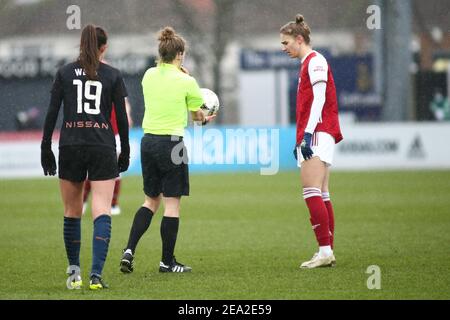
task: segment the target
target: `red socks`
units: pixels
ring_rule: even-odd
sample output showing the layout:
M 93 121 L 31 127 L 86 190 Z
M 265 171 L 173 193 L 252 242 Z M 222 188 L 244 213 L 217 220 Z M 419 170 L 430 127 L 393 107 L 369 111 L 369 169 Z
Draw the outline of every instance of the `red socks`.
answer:
M 330 239 L 331 247 L 333 250 L 334 244 L 334 229 L 335 225 L 334 220 L 334 213 L 331 201 L 330 200 L 330 196 L 328 192 L 324 192 L 323 194 L 322 192 L 322 198 L 327 209 L 328 213 L 328 217 L 330 234 Z
M 83 198 L 83 203 L 86 203 L 91 189 L 91 182 L 88 180 L 87 179 L 84 183 Z
M 120 179 L 116 179 L 115 182 L 114 192 L 113 193 L 112 206 L 116 206 L 118 203 L 119 194 L 120 194 L 121 181 Z
M 327 246 L 331 245 L 329 223 L 328 211 L 322 198 L 322 194 L 320 189 L 316 188 L 303 188 L 303 195 L 307 205 L 310 212 L 310 219 L 314 233 L 319 244 L 319 246 Z

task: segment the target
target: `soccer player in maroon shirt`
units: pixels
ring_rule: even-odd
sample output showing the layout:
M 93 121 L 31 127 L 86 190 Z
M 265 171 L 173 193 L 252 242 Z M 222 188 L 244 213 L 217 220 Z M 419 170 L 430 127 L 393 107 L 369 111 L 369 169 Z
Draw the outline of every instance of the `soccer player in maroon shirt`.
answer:
M 115 180 L 113 196 L 111 206 L 111 215 L 118 215 L 121 213 L 121 209 L 119 205 L 119 198 L 121 187 L 121 175 Z M 116 139 L 116 148 L 117 154 L 121 154 L 119 134 L 116 116 L 115 107 L 113 106 L 111 114 L 110 122 Z M 86 180 L 84 185 L 83 200 L 83 215 L 87 208 L 87 203 L 88 199 L 91 189 L 91 184 L 90 180 Z M 131 107 L 127 97 L 125 97 L 125 102 L 126 112 L 128 117 L 129 127 L 131 128 L 133 125 L 131 114 Z M 105 61 L 102 62 L 106 63 Z
M 301 180 L 303 188 L 303 196 L 310 213 L 310 219 L 320 250 L 314 254 L 312 259 L 301 264 L 301 268 L 312 268 L 328 266 L 334 266 L 336 261 L 333 251 L 334 229 L 334 214 L 330 199 L 329 189 L 330 167 L 332 163 L 335 144 L 339 143 L 343 138 L 340 129 L 338 115 L 338 108 L 335 85 L 331 69 L 326 60 L 319 52 L 313 50 L 310 43 L 310 29 L 302 15 L 298 14 L 295 20 L 288 23 L 280 29 L 280 33 L 282 48 L 292 59 L 301 59 L 297 93 L 296 118 L 296 145 L 294 151 L 294 155 L 301 170 Z

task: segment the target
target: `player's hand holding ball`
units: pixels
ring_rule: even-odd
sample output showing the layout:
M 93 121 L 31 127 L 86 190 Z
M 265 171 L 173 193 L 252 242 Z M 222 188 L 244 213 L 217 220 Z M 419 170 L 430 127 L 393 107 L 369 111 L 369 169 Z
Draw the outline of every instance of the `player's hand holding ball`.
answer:
M 204 101 L 204 103 L 201 108 L 201 109 L 205 116 L 205 120 L 203 121 L 202 125 L 205 125 L 211 121 L 216 117 L 217 113 L 220 108 L 220 104 L 219 99 L 215 92 L 209 89 L 205 88 L 201 88 L 200 90 Z
M 203 124 L 204 125 L 205 125 L 212 121 L 216 116 L 217 115 L 212 115 L 210 116 L 206 116 L 204 121 Z

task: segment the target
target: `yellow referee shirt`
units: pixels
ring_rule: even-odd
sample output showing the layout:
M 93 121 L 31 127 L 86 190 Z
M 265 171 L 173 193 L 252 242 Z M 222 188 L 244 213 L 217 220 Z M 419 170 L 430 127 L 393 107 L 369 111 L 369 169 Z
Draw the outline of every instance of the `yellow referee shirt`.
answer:
M 183 136 L 185 127 L 187 126 L 188 115 L 188 111 L 198 111 L 204 102 L 198 84 L 194 78 L 182 72 L 176 65 L 161 63 L 156 67 L 147 70 L 143 78 L 142 83 L 145 107 L 145 111 L 142 126 L 145 133 L 149 133 L 157 135 L 170 135 Z

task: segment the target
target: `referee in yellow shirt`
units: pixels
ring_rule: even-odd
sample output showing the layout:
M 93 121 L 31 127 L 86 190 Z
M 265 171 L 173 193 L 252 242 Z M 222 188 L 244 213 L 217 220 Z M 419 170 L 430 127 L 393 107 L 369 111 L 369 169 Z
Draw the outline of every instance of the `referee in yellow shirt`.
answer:
M 145 112 L 142 126 L 145 134 L 141 142 L 141 161 L 144 185 L 145 201 L 141 208 L 137 211 L 131 229 L 127 246 L 124 250 L 120 265 L 120 270 L 125 273 L 131 273 L 133 269 L 133 261 L 136 247 L 139 240 L 149 227 L 153 216 L 157 212 L 162 198 L 164 205 L 164 216 L 161 223 L 162 257 L 159 268 L 159 272 L 190 272 L 192 268 L 176 261 L 174 253 L 179 223 L 179 212 L 181 196 L 189 196 L 189 176 L 187 160 L 187 151 L 183 143 L 184 130 L 187 124 L 189 110 L 194 121 L 198 121 L 204 125 L 214 118 L 214 116 L 205 117 L 200 108 L 204 102 L 198 85 L 195 79 L 187 74 L 182 65 L 186 44 L 185 40 L 170 27 L 165 27 L 159 34 L 159 52 L 160 58 L 158 66 L 148 69 L 143 78 L 142 83 L 145 106 Z

